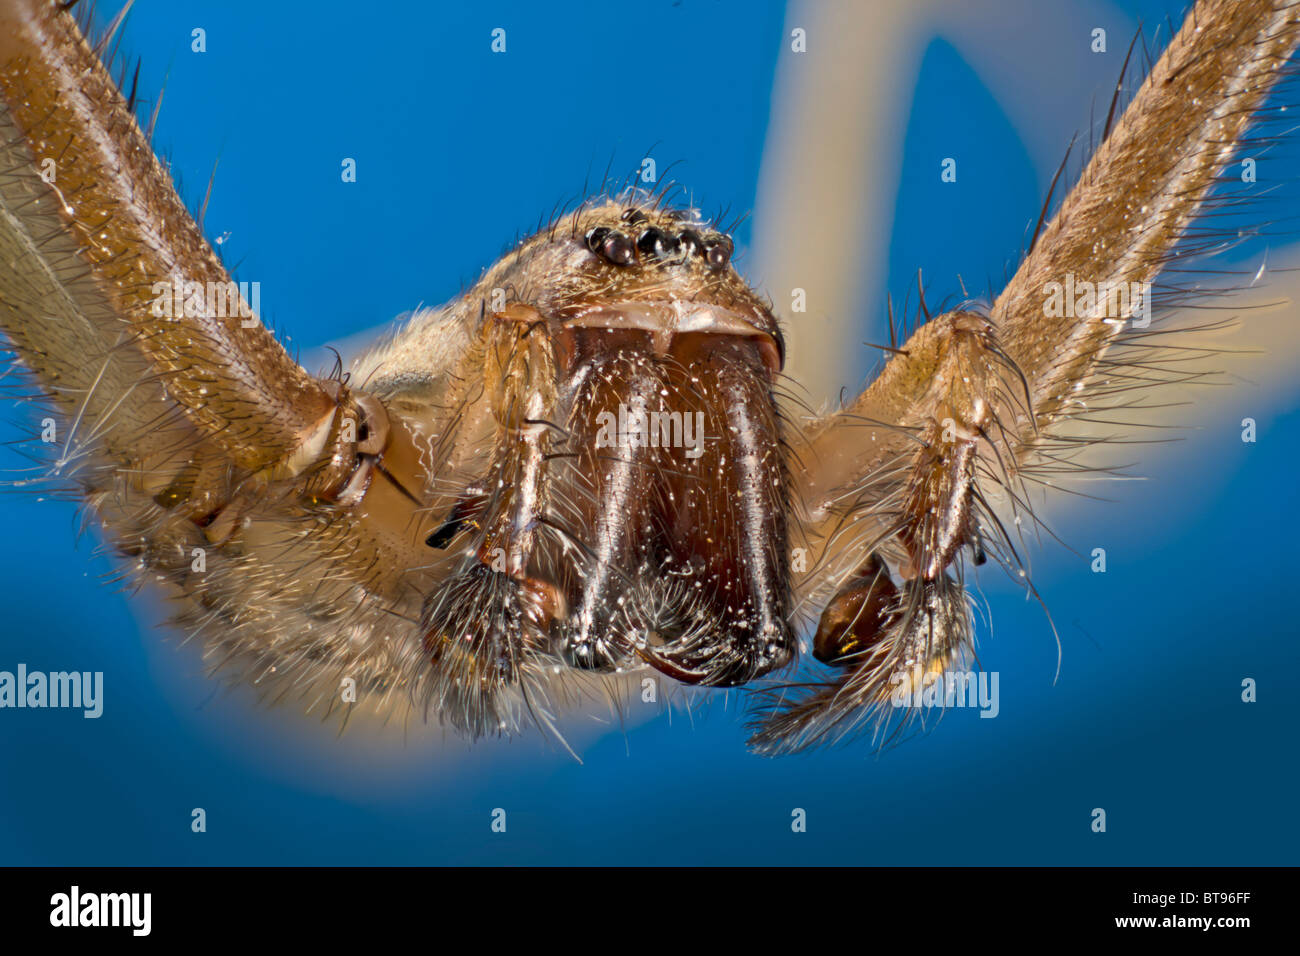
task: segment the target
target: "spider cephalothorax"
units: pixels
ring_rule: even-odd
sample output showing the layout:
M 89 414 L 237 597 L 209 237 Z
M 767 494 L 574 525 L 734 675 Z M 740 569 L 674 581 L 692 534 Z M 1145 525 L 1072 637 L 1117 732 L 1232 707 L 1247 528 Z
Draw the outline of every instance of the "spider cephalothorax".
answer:
M 459 378 L 477 384 L 452 399 L 459 411 L 443 438 L 458 447 L 478 421 L 491 454 L 465 482 L 431 544 L 464 555 L 424 605 L 425 641 L 433 669 L 431 692 L 442 702 L 470 693 L 484 704 L 530 666 L 558 660 L 577 668 L 611 670 L 646 663 L 685 683 L 739 685 L 785 664 L 793 654 L 787 521 L 789 484 L 771 381 L 783 361 L 779 329 L 770 311 L 730 266 L 732 242 L 689 213 L 627 203 L 640 197 L 626 197 L 577 212 L 525 242 L 467 296 L 467 302 L 498 302 L 481 308 Z M 431 320 L 435 325 L 458 320 L 450 313 Z

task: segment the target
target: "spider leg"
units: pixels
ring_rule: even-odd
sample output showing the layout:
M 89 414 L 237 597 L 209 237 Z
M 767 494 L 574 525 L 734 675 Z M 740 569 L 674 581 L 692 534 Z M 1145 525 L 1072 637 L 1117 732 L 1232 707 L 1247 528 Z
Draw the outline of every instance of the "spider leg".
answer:
M 0 9 L 0 323 L 23 370 L 44 393 L 54 454 L 49 476 L 87 500 L 118 550 L 136 559 L 135 577 L 164 581 L 180 601 L 179 620 L 205 641 L 212 666 L 336 707 L 344 679 L 390 703 L 402 694 L 399 648 L 415 641 L 422 598 L 434 573 L 425 544 L 443 502 L 427 493 L 431 420 L 413 420 L 375 394 L 351 387 L 340 377 L 315 377 L 299 366 L 255 315 L 256 285 L 236 285 L 179 198 L 132 111 L 71 14 L 54 2 L 15 0 Z
M 824 608 L 818 640 L 845 673 L 809 691 L 768 690 L 765 719 L 750 743 L 763 753 L 787 752 L 842 738 L 882 715 L 892 692 L 951 666 L 972 650 L 967 598 L 961 584 L 964 548 L 981 558 L 990 548 L 1014 565 L 1019 557 L 988 503 L 997 488 L 1022 505 L 1023 476 L 1051 450 L 1061 427 L 1106 388 L 1106 351 L 1131 339 L 1150 321 L 1151 285 L 1170 261 L 1215 251 L 1195 230 L 1196 217 L 1215 206 L 1214 188 L 1300 43 L 1300 4 L 1267 0 L 1209 0 L 1196 5 L 987 314 L 949 312 L 920 327 L 857 400 L 809 426 L 800 495 L 814 554 L 797 589 L 804 612 Z M 883 608 L 877 561 L 896 571 L 898 595 Z

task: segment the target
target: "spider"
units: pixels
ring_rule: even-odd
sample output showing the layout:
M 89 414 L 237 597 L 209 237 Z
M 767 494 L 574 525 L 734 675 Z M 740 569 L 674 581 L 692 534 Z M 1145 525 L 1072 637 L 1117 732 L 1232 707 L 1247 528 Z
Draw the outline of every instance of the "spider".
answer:
M 1050 192 L 1021 265 L 998 296 L 931 315 L 888 347 L 889 361 L 863 392 L 822 415 L 798 406 L 782 370 L 799 337 L 734 267 L 734 242 L 723 226 L 640 189 L 604 189 L 520 243 L 445 308 L 421 311 L 348 368 L 320 378 L 299 366 L 257 317 L 175 192 L 124 94 L 64 4 L 11 0 L 0 9 L 0 206 L 0 322 L 21 365 L 44 395 L 61 451 L 50 476 L 76 489 L 140 579 L 161 580 L 179 601 L 178 624 L 201 635 L 215 668 L 332 707 L 415 708 L 471 736 L 514 731 L 530 720 L 546 726 L 607 675 L 657 673 L 683 686 L 756 690 L 754 749 L 769 755 L 804 750 L 880 725 L 896 695 L 907 697 L 973 660 L 975 635 L 965 569 L 991 560 L 1022 580 L 1020 524 L 1033 521 L 1031 488 L 1070 473 L 1087 442 L 1071 426 L 1125 402 L 1133 388 L 1179 380 L 1180 353 L 1149 326 L 1150 307 L 1176 301 L 1175 290 L 1153 286 L 1171 262 L 1214 253 L 1219 241 L 1198 224 L 1230 199 L 1218 189 L 1300 40 L 1300 6 L 1275 0 L 1208 0 L 1195 6 L 1125 110 L 1112 102 L 1101 141 L 1067 194 Z

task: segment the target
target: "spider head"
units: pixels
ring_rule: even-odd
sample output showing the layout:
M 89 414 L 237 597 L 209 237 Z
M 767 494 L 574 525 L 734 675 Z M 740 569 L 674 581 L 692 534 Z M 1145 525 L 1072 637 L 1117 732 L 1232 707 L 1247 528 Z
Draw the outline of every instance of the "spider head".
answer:
M 786 511 L 788 483 L 772 382 L 783 361 L 778 326 L 770 311 L 732 267 L 733 241 L 692 214 L 624 200 L 588 206 L 528 240 L 485 274 L 474 302 L 485 346 L 456 377 L 467 384 L 468 404 L 457 412 L 458 423 L 488 422 L 493 448 L 477 450 L 465 474 L 467 490 L 429 546 L 446 549 L 465 528 L 463 568 L 425 601 L 426 647 L 445 676 L 442 691 L 509 683 L 529 647 L 578 668 L 608 670 L 649 665 L 681 682 L 714 686 L 735 686 L 784 666 L 794 654 Z M 472 674 L 455 662 L 465 634 L 488 636 L 471 640 Z

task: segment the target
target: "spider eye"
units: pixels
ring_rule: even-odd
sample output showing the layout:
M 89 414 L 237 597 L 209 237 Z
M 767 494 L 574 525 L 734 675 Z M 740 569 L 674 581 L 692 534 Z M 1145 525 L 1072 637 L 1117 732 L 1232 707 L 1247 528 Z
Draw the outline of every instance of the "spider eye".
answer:
M 719 271 L 726 267 L 731 257 L 732 247 L 730 240 L 724 237 L 716 241 L 709 243 L 705 252 L 706 261 L 710 270 Z
M 637 247 L 643 256 L 647 258 L 666 258 L 674 254 L 679 248 L 678 240 L 656 228 L 650 227 L 642 232 L 637 241 Z
M 606 259 L 617 265 L 627 266 L 635 263 L 635 253 L 632 241 L 624 233 L 613 232 L 605 239 L 602 248 L 602 252 Z
M 585 242 L 589 250 L 599 255 L 602 254 L 602 245 L 610 230 L 604 227 L 597 227 L 588 231 L 585 236 Z
M 597 227 L 588 232 L 585 238 L 588 249 L 615 265 L 625 266 L 632 265 L 635 261 L 635 250 L 632 242 L 627 236 L 604 227 Z

